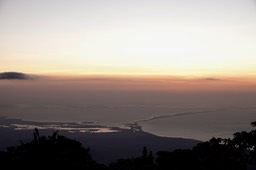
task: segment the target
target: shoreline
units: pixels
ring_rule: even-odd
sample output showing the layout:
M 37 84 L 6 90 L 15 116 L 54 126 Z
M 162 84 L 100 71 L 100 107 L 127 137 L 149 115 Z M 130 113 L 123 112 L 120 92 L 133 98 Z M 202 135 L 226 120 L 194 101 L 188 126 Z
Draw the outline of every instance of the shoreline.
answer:
M 134 125 L 129 129 L 123 129 L 116 127 L 109 127 L 97 125 L 87 124 L 78 124 L 74 123 L 70 124 L 65 123 L 64 126 L 74 126 L 71 128 L 77 128 L 77 131 L 71 132 L 68 130 L 57 130 L 60 134 L 68 137 L 72 139 L 75 139 L 81 142 L 85 148 L 89 147 L 92 155 L 95 160 L 101 163 L 107 164 L 120 158 L 129 158 L 139 156 L 141 155 L 142 148 L 145 146 L 154 153 L 158 151 L 165 150 L 172 151 L 175 149 L 189 149 L 202 141 L 191 139 L 172 137 L 163 137 L 159 136 L 146 132 L 144 132 L 138 124 Z M 0 116 L 0 135 L 3 136 L 0 140 L 0 150 L 4 150 L 8 147 L 12 146 L 16 146 L 20 144 L 20 140 L 24 142 L 31 141 L 33 137 L 33 133 L 34 129 L 30 127 L 44 127 L 39 130 L 40 134 L 47 136 L 52 134 L 61 123 L 56 126 L 51 123 L 41 122 L 25 121 L 18 119 L 6 119 Z M 81 128 L 109 128 L 117 131 L 99 132 L 91 131 L 81 132 Z M 33 123 L 34 126 L 30 125 L 28 129 L 24 128 L 23 129 L 15 130 L 13 124 L 20 124 L 18 125 L 24 124 Z M 50 124 L 55 128 L 49 128 Z

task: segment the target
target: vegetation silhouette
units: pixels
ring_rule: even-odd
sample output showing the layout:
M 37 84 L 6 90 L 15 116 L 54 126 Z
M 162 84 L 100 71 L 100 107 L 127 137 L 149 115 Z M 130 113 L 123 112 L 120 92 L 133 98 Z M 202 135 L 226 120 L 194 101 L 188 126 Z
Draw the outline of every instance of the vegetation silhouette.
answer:
M 138 170 L 142 169 L 153 170 L 157 169 L 157 167 L 154 161 L 154 157 L 151 151 L 149 153 L 146 147 L 144 146 L 142 151 L 142 155 L 140 157 L 136 158 L 124 159 L 120 159 L 115 162 L 109 164 L 108 169 L 115 170 Z
M 28 143 L 23 143 L 21 140 L 21 145 L 7 148 L 7 151 L 0 154 L 1 166 L 3 165 L 9 169 L 55 169 L 53 168 L 62 169 L 99 169 L 100 165 L 93 161 L 88 148 L 83 148 L 81 142 L 68 138 L 64 136 L 58 135 L 58 132 L 54 132 L 52 136 L 44 137 L 46 136 L 40 136 L 38 129 L 35 129 L 35 132 L 33 133 L 34 139 Z
M 87 148 L 83 148 L 81 142 L 59 135 L 55 132 L 49 137 L 40 136 L 38 129 L 35 129 L 34 138 L 31 142 L 25 143 L 21 142 L 19 146 L 10 147 L 5 151 L 0 151 L 0 157 L 1 167 L 8 169 L 51 169 L 55 168 L 60 169 L 96 169 L 119 170 L 171 170 L 237 170 L 256 169 L 256 129 L 249 132 L 244 131 L 234 133 L 233 138 L 229 139 L 213 138 L 208 141 L 200 143 L 191 149 L 177 149 L 173 151 L 159 151 L 155 155 L 145 147 L 142 150 L 142 155 L 136 158 L 120 159 L 107 165 L 100 164 L 93 160 L 90 154 L 90 150 Z M 252 127 L 256 128 L 256 121 L 251 123 Z

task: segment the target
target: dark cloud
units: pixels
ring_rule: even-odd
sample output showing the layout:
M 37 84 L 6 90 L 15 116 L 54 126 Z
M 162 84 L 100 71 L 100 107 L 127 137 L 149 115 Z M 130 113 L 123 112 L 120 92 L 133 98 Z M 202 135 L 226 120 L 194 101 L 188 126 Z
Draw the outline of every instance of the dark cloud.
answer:
M 214 81 L 221 81 L 221 79 L 215 78 L 205 78 L 201 80 Z
M 19 80 L 25 80 L 32 79 L 32 77 L 26 74 L 18 72 L 2 72 L 4 73 L 0 73 L 0 80 L 3 79 L 8 79 L 12 80 L 10 79 Z

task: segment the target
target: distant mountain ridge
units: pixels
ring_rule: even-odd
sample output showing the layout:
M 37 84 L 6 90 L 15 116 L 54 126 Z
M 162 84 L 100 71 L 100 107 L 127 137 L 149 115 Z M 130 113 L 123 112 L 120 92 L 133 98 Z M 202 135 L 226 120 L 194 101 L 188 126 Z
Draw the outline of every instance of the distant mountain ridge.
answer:
M 31 76 L 28 75 L 20 72 L 3 72 L 1 73 L 0 74 L 0 79 L 10 79 L 23 80 L 32 79 Z

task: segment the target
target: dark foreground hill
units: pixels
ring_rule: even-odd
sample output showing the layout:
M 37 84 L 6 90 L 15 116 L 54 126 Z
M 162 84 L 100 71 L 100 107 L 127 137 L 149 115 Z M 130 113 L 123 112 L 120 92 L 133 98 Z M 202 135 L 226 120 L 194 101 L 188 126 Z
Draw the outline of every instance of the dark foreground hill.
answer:
M 89 147 L 94 158 L 98 161 L 102 163 L 108 163 L 112 161 L 116 160 L 120 158 L 126 158 L 139 156 L 143 147 L 145 146 L 151 150 L 155 153 L 160 150 L 166 150 L 170 151 L 174 150 L 178 148 L 183 149 L 190 149 L 194 146 L 199 143 L 199 141 L 190 139 L 176 138 L 161 137 L 150 134 L 142 131 L 138 131 L 134 132 L 130 130 L 121 130 L 123 131 L 112 133 L 90 133 L 82 135 L 80 134 L 65 134 L 82 142 L 84 145 Z
M 166 150 L 171 151 L 178 148 L 183 149 L 190 149 L 201 141 L 191 139 L 175 138 L 161 137 L 142 131 L 139 127 L 131 128 L 132 129 L 112 128 L 117 131 L 105 133 L 94 132 L 96 131 L 88 132 L 80 132 L 79 130 L 98 128 L 104 129 L 106 127 L 97 125 L 97 126 L 90 124 L 83 125 L 72 123 L 59 123 L 53 122 L 49 123 L 43 122 L 37 122 L 25 121 L 17 119 L 10 119 L 0 118 L 0 136 L 1 134 L 0 143 L 0 150 L 12 145 L 18 145 L 20 139 L 24 142 L 28 142 L 33 138 L 32 134 L 34 130 L 33 127 L 36 127 L 40 129 L 40 134 L 46 136 L 53 133 L 54 131 L 58 130 L 59 134 L 80 141 L 85 147 L 89 147 L 93 158 L 97 161 L 101 163 L 108 163 L 116 160 L 120 158 L 125 158 L 136 157 L 140 155 L 143 147 L 145 146 L 150 149 L 155 153 L 160 150 Z M 73 132 L 62 130 L 65 129 L 69 129 L 69 127 L 72 127 Z M 57 126 L 60 129 L 56 129 Z M 54 127 L 55 129 L 49 128 Z M 74 131 L 77 129 L 79 131 Z
M 167 169 L 174 170 L 186 170 L 190 169 L 205 170 L 247 170 L 256 169 L 256 153 L 255 149 L 256 145 L 256 129 L 249 132 L 235 132 L 233 139 L 228 139 L 212 138 L 211 140 L 198 144 L 191 149 L 177 149 L 173 151 L 158 151 L 155 155 L 144 146 L 140 155 L 140 156 L 128 158 L 121 158 L 107 165 L 100 164 L 91 157 L 90 150 L 89 148 L 84 148 L 79 141 L 60 135 L 56 132 L 49 136 L 40 136 L 38 129 L 35 129 L 33 136 L 33 140 L 29 142 L 20 141 L 19 145 L 7 148 L 7 151 L 0 151 L 0 166 L 4 169 L 40 169 L 70 169 L 98 169 L 121 170 L 141 170 L 145 169 L 156 170 L 163 170 Z M 256 122 L 252 122 L 252 126 L 256 127 Z M 108 144 L 103 141 L 101 142 L 104 143 L 108 146 Z

